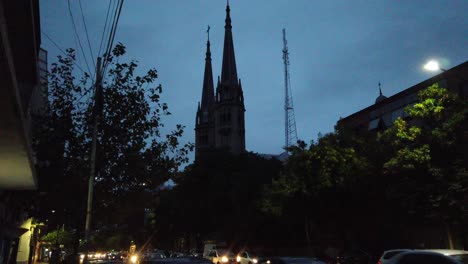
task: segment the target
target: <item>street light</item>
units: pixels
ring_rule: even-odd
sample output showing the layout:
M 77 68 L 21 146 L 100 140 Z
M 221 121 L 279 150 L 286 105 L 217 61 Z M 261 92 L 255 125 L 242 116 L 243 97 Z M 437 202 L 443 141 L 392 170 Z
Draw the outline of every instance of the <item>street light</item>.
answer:
M 445 72 L 446 70 L 440 67 L 438 62 L 434 60 L 429 60 L 423 67 L 424 69 L 430 71 L 440 71 Z

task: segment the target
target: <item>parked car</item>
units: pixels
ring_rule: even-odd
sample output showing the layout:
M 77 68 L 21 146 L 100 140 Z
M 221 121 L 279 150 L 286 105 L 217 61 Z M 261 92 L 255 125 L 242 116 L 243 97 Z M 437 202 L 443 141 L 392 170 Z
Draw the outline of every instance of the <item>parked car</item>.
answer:
M 217 250 L 210 250 L 207 255 L 206 258 L 210 260 L 211 260 L 212 263 L 217 264 L 224 264 L 228 263 L 231 264 L 235 264 L 237 263 L 236 256 L 231 252 L 227 250 L 219 249 L 215 249 Z
M 428 249 L 426 250 L 422 250 L 420 251 L 428 252 L 432 252 L 439 253 L 444 255 L 455 259 L 460 262 L 464 264 L 468 264 L 468 251 L 463 250 L 459 250 L 439 249 Z
M 391 259 L 397 255 L 398 254 L 403 252 L 412 251 L 411 249 L 392 249 L 394 250 L 390 250 L 384 251 L 382 255 L 377 263 L 378 264 L 387 264 L 389 261 Z
M 192 250 L 190 254 L 191 256 L 196 257 L 203 257 L 203 253 L 202 251 Z
M 237 263 L 244 264 L 257 264 L 259 259 L 258 260 L 258 255 L 254 253 L 245 251 L 241 251 L 237 256 L 236 259 Z
M 166 256 L 164 252 L 162 251 L 157 250 L 155 251 L 149 252 L 147 256 L 147 257 L 149 260 L 160 259 L 166 258 Z
M 414 250 L 397 253 L 396 255 L 387 261 L 387 264 L 420 264 L 422 263 L 427 264 L 468 264 L 468 251 L 456 250 L 430 249 L 426 250 Z
M 189 255 L 185 253 L 179 252 L 172 252 L 170 256 L 170 258 L 177 258 L 188 257 Z

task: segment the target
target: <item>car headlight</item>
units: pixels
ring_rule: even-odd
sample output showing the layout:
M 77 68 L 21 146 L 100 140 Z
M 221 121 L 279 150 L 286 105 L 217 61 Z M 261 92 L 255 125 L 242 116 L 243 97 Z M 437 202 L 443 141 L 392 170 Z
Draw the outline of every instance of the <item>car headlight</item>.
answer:
M 136 263 L 138 259 L 139 258 L 135 255 L 133 255 L 133 257 L 132 255 L 130 259 L 131 263 Z
M 84 259 L 85 255 L 83 254 L 81 254 L 80 257 L 80 259 Z
M 221 262 L 226 263 L 230 260 L 225 256 L 223 256 L 222 255 Z
M 272 262 L 269 260 L 268 259 L 266 263 L 269 264 Z
M 239 256 L 237 256 L 236 259 L 237 262 L 240 262 L 241 261 L 241 257 Z
M 255 264 L 257 264 L 258 263 L 258 259 L 254 258 L 253 260 L 252 258 L 252 262 Z

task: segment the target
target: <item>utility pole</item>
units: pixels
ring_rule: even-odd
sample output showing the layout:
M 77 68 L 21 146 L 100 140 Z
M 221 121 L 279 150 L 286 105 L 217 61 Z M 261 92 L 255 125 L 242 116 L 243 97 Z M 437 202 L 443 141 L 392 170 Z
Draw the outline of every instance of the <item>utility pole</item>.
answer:
M 87 208 L 86 213 L 85 236 L 85 247 L 86 249 L 84 262 L 88 264 L 88 254 L 89 248 L 88 246 L 90 237 L 91 229 L 92 210 L 93 196 L 94 182 L 96 167 L 96 155 L 97 141 L 98 125 L 99 121 L 102 111 L 103 104 L 102 85 L 101 58 L 98 56 L 97 60 L 95 89 L 93 113 L 93 127 L 92 140 L 90 160 L 90 172 L 88 184 Z
M 284 99 L 285 123 L 285 148 L 288 148 L 297 143 L 297 134 L 295 118 L 293 104 L 292 93 L 290 85 L 289 66 L 289 54 L 286 37 L 286 33 L 285 29 L 282 30 L 283 36 L 283 51 L 282 49 L 283 54 L 284 72 L 284 89 L 285 95 Z

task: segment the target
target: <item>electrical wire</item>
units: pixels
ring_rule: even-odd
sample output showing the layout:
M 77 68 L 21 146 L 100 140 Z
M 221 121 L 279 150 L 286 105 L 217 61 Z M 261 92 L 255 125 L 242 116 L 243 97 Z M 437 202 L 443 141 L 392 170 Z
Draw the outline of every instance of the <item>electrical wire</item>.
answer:
M 83 9 L 82 10 L 82 5 L 81 0 L 79 0 L 79 4 L 81 13 L 82 20 L 83 22 L 86 35 L 89 49 L 91 54 L 91 58 L 93 63 L 95 65 L 94 69 L 97 66 L 95 61 L 94 60 L 94 55 L 91 46 L 88 32 L 85 20 Z
M 101 38 L 98 54 L 98 56 L 100 56 L 104 39 L 105 34 L 106 36 L 106 32 L 108 21 L 109 15 L 111 8 L 111 3 L 113 3 L 113 1 L 109 0 L 109 2 L 107 10 L 106 17 L 104 25 L 104 27 Z M 115 0 L 114 2 L 116 3 Z
M 49 41 L 66 56 L 72 58 L 72 61 L 74 65 L 78 67 L 82 72 L 91 76 L 91 74 L 85 71 L 76 61 L 77 60 L 73 58 L 62 49 L 47 33 L 42 30 L 41 29 L 41 33 L 44 34 Z M 94 80 L 93 81 L 94 83 Z
M 69 14 L 71 19 L 74 32 L 75 35 L 78 40 L 78 43 L 82 53 L 82 55 L 85 61 L 85 63 L 87 67 L 89 72 L 91 72 L 86 56 L 86 53 L 85 53 L 79 37 L 74 20 L 71 8 L 70 1 L 71 0 L 68 0 L 68 6 Z
M 113 46 L 114 41 L 118 23 L 120 16 L 124 0 L 122 0 L 118 3 L 120 4 L 118 7 L 118 12 L 116 7 L 116 13 L 114 17 L 114 21 L 112 25 L 111 32 L 110 32 L 107 46 L 106 51 L 106 58 L 111 51 Z M 106 71 L 109 64 L 109 60 L 105 60 L 103 67 L 102 76 L 105 76 Z
M 95 85 L 91 86 L 87 89 L 86 89 L 81 97 L 76 100 L 76 102 L 80 103 L 79 102 L 84 98 L 84 96 L 88 95 L 91 91 L 93 88 L 94 90 L 94 86 Z

